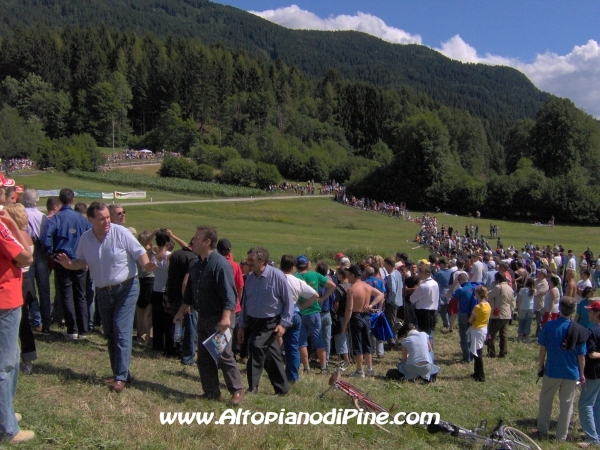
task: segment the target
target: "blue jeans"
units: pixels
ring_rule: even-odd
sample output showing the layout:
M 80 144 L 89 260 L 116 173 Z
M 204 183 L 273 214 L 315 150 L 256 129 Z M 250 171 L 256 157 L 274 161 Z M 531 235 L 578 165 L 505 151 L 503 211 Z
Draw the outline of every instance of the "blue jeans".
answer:
M 283 339 L 285 351 L 286 365 L 285 370 L 288 381 L 298 381 L 299 377 L 298 372 L 300 366 L 299 339 L 300 329 L 302 326 L 302 319 L 300 313 L 295 311 L 292 320 L 292 325 L 287 328 L 283 336 Z
M 95 307 L 95 303 L 94 299 L 95 291 L 93 281 L 89 269 L 86 273 L 86 287 L 85 292 L 88 314 L 88 331 L 93 330 L 95 325 L 94 323 Z
M 460 341 L 460 345 L 462 353 L 462 360 L 466 362 L 471 362 L 472 358 L 469 347 L 469 343 L 467 337 L 467 331 L 470 326 L 468 321 L 469 315 L 465 313 L 459 313 L 458 316 L 459 333 Z
M 600 288 L 600 271 L 596 270 L 595 270 L 593 274 L 593 287 L 596 289 Z
M 428 378 L 433 364 L 427 363 L 421 366 L 411 365 L 407 364 L 404 362 L 400 362 L 397 367 L 400 372 L 404 375 L 407 380 L 411 380 L 419 376 L 424 378 Z
M 534 316 L 534 312 L 531 310 L 519 310 L 519 319 L 518 332 L 519 336 L 525 336 L 529 337 L 531 330 L 531 326 Z
M 186 364 L 193 364 L 196 352 L 197 338 L 197 332 L 198 312 L 192 308 L 189 313 L 184 316 L 183 327 L 183 338 L 181 344 L 181 363 Z
M 32 319 L 32 324 L 35 328 L 41 325 L 44 329 L 49 329 L 51 324 L 51 305 L 50 286 L 48 261 L 48 257 L 43 251 L 40 244 L 34 245 L 34 259 L 29 271 L 30 276 L 34 279 L 37 286 L 37 300 L 33 302 L 30 308 L 30 312 Z
M 20 429 L 15 418 L 13 406 L 13 400 L 15 393 L 17 384 L 19 368 L 19 355 L 18 336 L 21 317 L 21 306 L 13 309 L 0 310 L 0 440 L 5 439 L 10 439 L 16 435 Z
M 326 361 L 329 362 L 331 343 L 331 333 L 332 323 L 331 316 L 330 312 L 321 312 L 321 335 L 326 351 Z
M 349 354 L 349 336 L 347 332 L 345 333 L 341 333 L 337 335 L 334 336 L 335 341 L 336 351 L 338 355 Z
M 319 312 L 301 316 L 302 324 L 299 335 L 299 347 L 308 347 L 308 336 L 311 336 L 311 345 L 314 350 L 326 348 L 321 337 L 321 317 Z
M 137 277 L 116 289 L 108 290 L 98 289 L 96 299 L 105 336 L 108 340 L 108 348 L 112 372 L 115 380 L 127 381 L 129 374 L 129 368 L 131 357 L 134 313 L 139 291 L 139 283 Z
M 369 333 L 371 341 L 371 347 L 375 349 L 376 353 L 378 356 L 382 356 L 385 354 L 385 350 L 384 346 L 385 342 L 383 341 L 377 340 L 373 335 L 371 331 L 369 331 Z
M 444 328 L 449 328 L 450 324 L 448 312 L 448 304 L 446 303 L 441 303 L 440 301 L 439 308 L 439 312 L 442 322 L 443 329 Z
M 600 399 L 598 398 L 600 393 L 600 379 L 586 379 L 586 381 L 582 386 L 578 406 L 580 423 L 585 435 L 585 441 L 589 443 L 600 445 L 600 440 L 598 433 L 600 430 Z

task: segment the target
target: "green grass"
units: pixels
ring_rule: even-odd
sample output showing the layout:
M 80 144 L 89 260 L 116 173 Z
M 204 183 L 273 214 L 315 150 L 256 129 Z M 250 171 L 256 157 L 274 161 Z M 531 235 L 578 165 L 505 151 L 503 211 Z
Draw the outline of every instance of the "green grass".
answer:
M 428 435 L 421 426 L 396 426 L 389 435 L 368 426 L 281 426 L 216 426 L 161 426 L 158 419 L 160 411 L 225 411 L 225 402 L 207 402 L 196 397 L 202 393 L 196 368 L 184 368 L 176 361 L 154 356 L 149 349 L 135 348 L 131 368 L 136 382 L 121 395 L 109 393 L 100 381 L 111 374 L 104 337 L 92 334 L 89 342 L 67 343 L 59 337 L 57 327 L 50 336 L 37 336 L 38 358 L 32 376 L 20 376 L 14 408 L 24 416 L 21 427 L 36 431 L 36 440 L 19 448 L 52 449 L 232 449 L 348 449 L 399 448 L 404 449 L 465 448 L 452 437 Z M 293 200 L 217 201 L 210 203 L 153 205 L 127 205 L 127 223 L 138 230 L 168 227 L 186 241 L 192 236 L 196 225 L 205 224 L 216 226 L 220 236 L 229 238 L 238 260 L 250 246 L 265 245 L 276 261 L 284 253 L 320 256 L 329 259 L 340 250 L 358 255 L 374 253 L 386 256 L 404 250 L 415 260 L 428 254 L 411 242 L 420 227 L 415 224 L 340 205 L 327 198 Z M 503 360 L 484 359 L 487 383 L 474 383 L 468 378 L 469 368 L 452 362 L 461 356 L 457 333 L 445 335 L 436 333 L 436 361 L 443 369 L 436 385 L 398 384 L 381 378 L 350 381 L 368 392 L 374 400 L 386 406 L 396 403 L 398 411 L 439 412 L 444 419 L 472 429 L 485 417 L 492 427 L 498 418 L 524 431 L 535 427 L 540 384 L 535 385 L 537 346 L 509 342 L 509 356 Z M 322 401 L 316 396 L 327 387 L 326 378 L 307 374 L 294 386 L 288 398 L 275 397 L 265 375 L 259 395 L 246 397 L 243 408 L 255 411 L 329 411 L 333 408 L 351 408 L 350 400 L 341 393 L 331 393 Z M 499 225 L 504 244 L 520 248 L 527 240 L 542 245 L 558 242 L 580 254 L 589 245 L 598 253 L 600 245 L 597 228 L 569 227 L 535 227 L 527 224 L 493 221 Z M 50 189 L 68 186 L 80 189 L 110 191 L 112 187 L 55 173 L 15 178 L 30 187 Z M 381 376 L 396 364 L 400 356 L 398 351 L 391 351 L 374 366 Z M 474 219 L 439 215 L 439 222 L 462 229 Z M 195 197 L 153 191 L 154 201 L 190 199 Z M 543 449 L 577 448 L 572 444 L 544 443 Z M 579 437 L 577 415 L 575 411 L 570 435 Z M 482 231 L 486 231 L 490 221 L 483 219 L 478 222 Z M 517 334 L 514 325 L 510 327 L 510 338 Z M 112 189 L 130 190 L 124 185 Z M 555 404 L 554 420 L 558 412 Z

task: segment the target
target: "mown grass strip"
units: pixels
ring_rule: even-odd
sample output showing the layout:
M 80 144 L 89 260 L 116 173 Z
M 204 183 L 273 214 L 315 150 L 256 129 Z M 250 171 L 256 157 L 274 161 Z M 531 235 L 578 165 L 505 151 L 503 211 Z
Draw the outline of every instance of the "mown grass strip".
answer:
M 155 189 L 173 192 L 198 195 L 210 197 L 240 197 L 263 196 L 267 193 L 258 189 L 197 181 L 175 178 L 165 178 L 131 173 L 119 172 L 86 172 L 73 170 L 68 172 L 71 176 L 83 179 L 110 183 L 138 188 Z

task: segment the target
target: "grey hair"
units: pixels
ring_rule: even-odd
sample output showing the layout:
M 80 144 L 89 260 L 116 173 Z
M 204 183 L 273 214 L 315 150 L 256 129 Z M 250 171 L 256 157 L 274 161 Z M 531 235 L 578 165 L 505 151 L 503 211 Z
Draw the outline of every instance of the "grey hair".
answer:
M 26 188 L 22 196 L 22 202 L 25 207 L 36 207 L 36 204 L 39 198 L 36 190 L 31 188 Z
M 269 260 L 269 254 L 268 250 L 263 247 L 253 247 L 246 253 L 251 254 L 251 253 L 255 254 L 258 260 L 267 264 Z
M 108 205 L 109 213 L 112 214 L 114 213 L 115 209 L 121 209 L 123 208 L 121 204 L 114 203 L 116 204 L 112 204 Z

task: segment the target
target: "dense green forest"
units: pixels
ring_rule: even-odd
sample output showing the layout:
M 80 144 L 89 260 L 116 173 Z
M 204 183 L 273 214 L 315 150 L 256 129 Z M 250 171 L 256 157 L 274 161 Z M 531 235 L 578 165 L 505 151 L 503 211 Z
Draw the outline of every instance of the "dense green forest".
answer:
M 232 50 L 245 50 L 249 56 L 266 61 L 280 60 L 289 66 L 298 68 L 305 76 L 312 78 L 324 77 L 329 69 L 336 69 L 344 79 L 351 81 L 364 81 L 377 86 L 408 89 L 426 94 L 432 99 L 449 107 L 464 110 L 481 119 L 491 141 L 503 141 L 508 129 L 515 120 L 531 118 L 546 98 L 523 74 L 511 68 L 478 64 L 466 64 L 448 59 L 439 53 L 424 46 L 392 44 L 364 33 L 348 31 L 331 32 L 321 31 L 290 30 L 239 9 L 204 0 L 4 0 L 0 5 L 0 32 L 4 35 L 20 27 L 42 24 L 54 29 L 65 27 L 76 28 L 105 25 L 112 30 L 136 32 L 139 36 L 150 33 L 160 38 L 172 37 L 199 38 L 203 44 L 209 46 L 219 43 Z
M 51 29 L 40 25 L 17 29 L 0 40 L 0 153 L 2 157 L 31 156 L 42 166 L 95 170 L 102 161 L 95 145 L 110 146 L 114 128 L 116 145 L 178 152 L 186 158 L 166 158 L 161 174 L 209 181 L 217 168 L 223 182 L 262 187 L 284 178 L 301 181 L 334 179 L 348 183 L 350 193 L 382 200 L 408 202 L 410 208 L 440 208 L 457 214 L 477 210 L 489 217 L 514 217 L 529 220 L 546 220 L 553 214 L 559 222 L 599 223 L 600 193 L 595 181 L 600 165 L 600 123 L 576 107 L 571 101 L 549 96 L 530 117 L 514 116 L 502 137 L 491 135 L 488 121 L 466 110 L 451 107 L 409 87 L 380 86 L 346 77 L 335 68 L 316 78 L 279 59 L 273 61 L 217 44 L 207 46 L 198 38 L 168 37 L 113 31 L 106 27 Z

